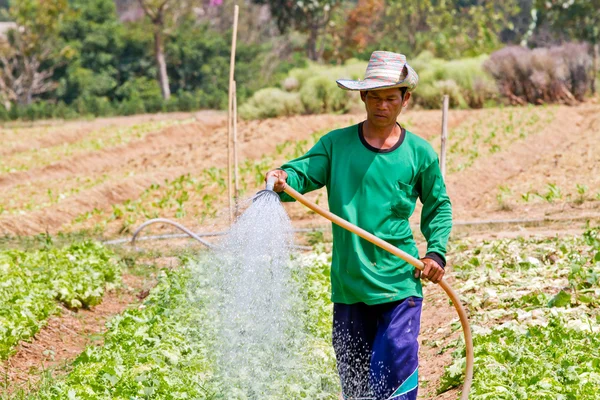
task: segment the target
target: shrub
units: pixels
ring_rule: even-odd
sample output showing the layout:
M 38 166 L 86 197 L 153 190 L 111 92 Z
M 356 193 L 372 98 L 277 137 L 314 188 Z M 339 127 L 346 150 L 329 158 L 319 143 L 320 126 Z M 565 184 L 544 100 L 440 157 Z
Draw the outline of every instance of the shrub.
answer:
M 22 105 L 24 106 L 19 106 L 18 114 L 19 118 L 20 119 L 28 121 L 32 121 L 36 119 L 36 111 L 34 106 L 32 105 Z
M 131 115 L 145 113 L 146 111 L 144 103 L 142 99 L 137 96 L 124 101 L 119 105 L 119 115 Z
M 349 95 L 338 87 L 335 81 L 324 76 L 316 76 L 307 80 L 302 87 L 300 91 L 300 97 L 305 108 L 308 113 L 323 113 L 345 111 L 349 103 Z
M 114 114 L 114 110 L 111 103 L 107 97 L 85 96 L 83 98 L 83 104 L 87 112 L 96 116 L 108 116 Z M 81 116 L 85 114 L 85 112 L 80 112 Z
M 63 102 L 59 101 L 54 107 L 52 111 L 52 118 L 67 119 L 72 119 L 77 117 L 78 115 L 77 111 L 75 109 L 68 106 Z
M 196 110 L 200 108 L 200 102 L 198 94 L 187 92 L 181 91 L 177 93 L 177 109 L 180 111 L 192 111 Z
M 303 114 L 304 109 L 298 93 L 289 93 L 276 88 L 267 88 L 257 91 L 239 110 L 240 116 L 245 119 L 253 119 L 268 118 L 287 115 Z
M 219 109 L 226 110 L 228 105 L 228 91 L 226 87 L 219 90 L 211 90 L 207 91 L 200 89 L 196 90 L 195 94 L 198 100 L 199 106 L 200 108 L 204 108 Z
M 161 111 L 163 100 L 161 91 L 157 80 L 144 77 L 139 77 L 127 81 L 117 89 L 116 94 L 126 103 L 131 103 L 130 105 L 132 109 L 145 110 L 139 112 L 156 112 Z M 142 103 L 143 107 L 138 106 Z
M 423 52 L 410 63 L 419 75 L 420 79 L 413 101 L 418 105 L 425 108 L 440 108 L 442 103 L 442 96 L 447 93 L 450 98 L 450 106 L 462 108 L 480 108 L 488 102 L 497 98 L 498 94 L 493 78 L 484 70 L 482 65 L 488 57 L 484 55 L 477 57 L 460 59 L 449 61 L 434 58 L 430 52 Z
M 13 104 L 11 108 L 9 110 L 9 118 L 12 120 L 17 120 L 21 118 L 22 112 L 22 107 L 18 104 Z
M 582 101 L 591 82 L 591 75 L 592 61 L 587 51 L 587 45 L 569 43 L 564 45 L 550 48 L 539 48 L 532 50 L 517 46 L 509 46 L 492 54 L 489 60 L 484 63 L 484 67 L 494 76 L 501 94 L 514 104 L 523 104 L 527 103 L 538 104 L 559 102 L 571 103 L 577 100 Z
M 288 91 L 296 91 L 299 89 L 300 85 L 298 80 L 294 77 L 290 76 L 290 77 L 285 78 L 282 84 L 284 90 Z
M 2 105 L 0 105 L 0 121 L 8 121 L 10 118 L 9 111 Z
M 442 107 L 443 95 L 447 94 L 449 97 L 449 106 L 455 108 L 468 108 L 468 105 L 461 92 L 461 89 L 457 83 L 452 79 L 446 80 L 436 81 L 431 84 L 427 84 L 419 89 L 419 94 L 416 101 L 420 105 L 425 108 L 432 109 L 438 109 Z
M 171 96 L 167 101 L 163 103 L 163 111 L 168 112 L 174 112 L 179 110 L 179 97 L 177 96 Z

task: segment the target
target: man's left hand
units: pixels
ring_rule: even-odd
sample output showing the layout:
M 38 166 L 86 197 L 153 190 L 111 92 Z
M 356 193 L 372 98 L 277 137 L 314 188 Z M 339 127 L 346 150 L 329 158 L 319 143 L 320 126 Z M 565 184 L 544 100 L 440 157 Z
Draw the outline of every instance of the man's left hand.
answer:
M 415 269 L 415 278 L 424 277 L 434 283 L 437 283 L 441 281 L 445 273 L 444 269 L 435 261 L 429 258 L 422 258 L 421 260 L 424 264 L 424 270 L 420 271 L 419 269 Z

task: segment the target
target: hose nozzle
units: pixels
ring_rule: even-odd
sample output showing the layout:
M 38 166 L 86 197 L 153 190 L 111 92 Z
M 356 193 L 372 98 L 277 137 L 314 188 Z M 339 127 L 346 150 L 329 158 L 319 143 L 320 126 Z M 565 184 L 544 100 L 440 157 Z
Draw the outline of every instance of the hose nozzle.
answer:
M 273 191 L 276 180 L 276 177 L 272 176 L 270 176 L 267 180 L 266 186 L 266 190 L 268 190 Z
M 260 197 L 264 195 L 270 195 L 275 196 L 275 198 L 279 199 L 279 196 L 273 191 L 276 180 L 276 178 L 271 176 L 267 179 L 266 188 L 266 189 L 260 191 L 253 197 L 253 201 L 255 201 Z

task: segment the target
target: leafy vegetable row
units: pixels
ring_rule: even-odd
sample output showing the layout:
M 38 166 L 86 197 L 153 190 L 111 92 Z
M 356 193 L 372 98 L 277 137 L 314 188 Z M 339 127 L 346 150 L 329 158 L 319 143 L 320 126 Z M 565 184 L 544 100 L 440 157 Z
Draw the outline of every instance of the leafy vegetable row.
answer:
M 511 239 L 486 242 L 474 247 L 468 243 L 462 243 L 455 248 L 455 273 L 458 290 L 471 311 L 471 321 L 473 325 L 475 352 L 475 375 L 471 399 L 596 399 L 600 380 L 600 351 L 596 343 L 600 342 L 600 229 L 590 229 L 581 236 L 546 239 Z M 454 352 L 454 364 L 445 371 L 440 392 L 457 385 L 462 381 L 464 345 Z
M 19 341 L 32 337 L 44 324 L 47 318 L 59 310 L 59 302 L 68 308 L 75 309 L 92 306 L 100 303 L 105 289 L 118 284 L 120 280 L 120 266 L 113 258 L 112 252 L 96 242 L 85 241 L 59 249 L 48 244 L 44 249 L 34 251 L 5 250 L 0 252 L 0 359 L 5 359 L 10 355 L 13 348 Z
M 269 399 L 292 398 L 336 400 L 340 390 L 330 343 L 331 305 L 329 301 L 329 267 L 326 253 L 295 259 L 294 279 L 299 290 L 299 301 L 293 315 L 298 317 L 296 329 L 306 334 L 292 333 L 288 351 L 298 354 L 298 363 L 293 365 L 261 366 L 262 370 L 251 371 L 254 376 L 270 373 L 269 390 L 272 394 L 251 394 L 235 380 L 238 370 L 231 380 L 226 380 L 220 371 L 217 358 L 219 342 L 218 330 L 219 318 L 209 304 L 214 295 L 214 289 L 203 272 L 211 266 L 205 261 L 190 261 L 184 268 L 163 272 L 159 279 L 159 283 L 151 292 L 142 306 L 127 311 L 111 321 L 102 347 L 89 347 L 74 361 L 72 370 L 69 375 L 44 385 L 40 391 L 30 395 L 29 399 L 218 399 L 241 399 L 254 398 Z M 238 351 L 253 351 L 247 348 Z

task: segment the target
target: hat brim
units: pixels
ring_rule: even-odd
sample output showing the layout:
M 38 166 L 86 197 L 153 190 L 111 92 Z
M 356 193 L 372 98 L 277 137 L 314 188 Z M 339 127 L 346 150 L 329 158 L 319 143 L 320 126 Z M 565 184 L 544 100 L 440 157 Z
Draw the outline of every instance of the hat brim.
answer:
M 362 81 L 346 80 L 337 80 L 336 82 L 338 86 L 342 89 L 352 91 L 380 90 L 386 89 L 406 87 L 411 91 L 410 84 L 406 82 L 386 83 L 379 80 L 371 80 L 367 79 Z

